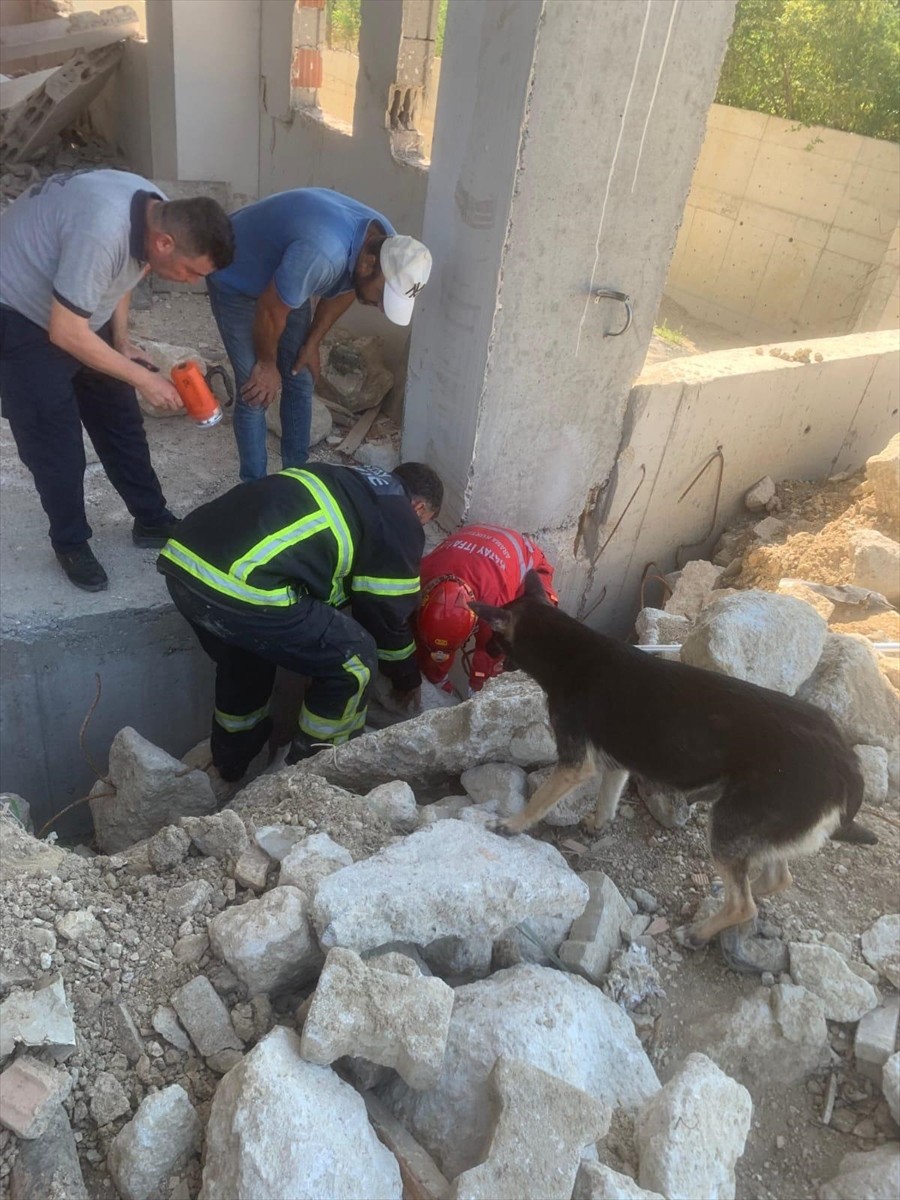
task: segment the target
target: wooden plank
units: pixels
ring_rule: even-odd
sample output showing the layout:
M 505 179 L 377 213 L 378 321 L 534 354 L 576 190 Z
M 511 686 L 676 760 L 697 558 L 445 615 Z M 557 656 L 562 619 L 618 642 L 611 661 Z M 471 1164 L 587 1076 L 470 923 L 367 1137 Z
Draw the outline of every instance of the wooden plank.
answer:
M 381 413 L 382 403 L 365 412 L 351 429 L 344 439 L 336 448 L 338 452 L 350 455 L 354 453 L 365 439 L 375 421 Z
M 366 1092 L 363 1096 L 371 1125 L 382 1142 L 396 1157 L 401 1174 L 404 1200 L 446 1200 L 450 1192 L 450 1184 L 440 1171 L 430 1156 L 404 1127 L 374 1095 Z

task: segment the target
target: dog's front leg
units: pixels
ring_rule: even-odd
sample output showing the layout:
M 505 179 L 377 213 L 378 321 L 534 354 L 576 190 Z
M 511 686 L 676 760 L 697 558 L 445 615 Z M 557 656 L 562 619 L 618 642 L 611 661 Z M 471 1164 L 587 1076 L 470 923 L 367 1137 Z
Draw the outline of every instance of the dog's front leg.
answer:
M 549 777 L 538 789 L 525 809 L 521 812 L 499 824 L 496 830 L 506 833 L 520 833 L 532 827 L 557 803 L 576 786 L 590 778 L 596 770 L 592 754 L 588 753 L 579 765 L 557 765 Z
M 603 769 L 597 805 L 595 811 L 583 820 L 583 824 L 591 831 L 598 831 L 614 819 L 621 796 L 630 774 L 627 770 L 615 767 Z

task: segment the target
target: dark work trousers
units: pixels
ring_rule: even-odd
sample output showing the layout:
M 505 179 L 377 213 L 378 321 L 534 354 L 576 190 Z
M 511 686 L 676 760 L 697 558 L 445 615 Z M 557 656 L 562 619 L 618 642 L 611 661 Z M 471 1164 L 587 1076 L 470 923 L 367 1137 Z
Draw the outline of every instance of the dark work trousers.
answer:
M 151 461 L 142 417 L 134 389 L 124 382 L 92 370 L 52 344 L 46 331 L 14 310 L 0 306 L 0 402 L 3 416 L 8 420 L 21 459 L 33 475 L 41 503 L 50 521 L 50 540 L 56 552 L 67 553 L 86 543 L 93 533 L 85 515 L 84 494 L 85 460 L 82 425 L 88 434 L 107 475 L 133 517 L 151 527 L 172 520 Z M 106 342 L 112 341 L 109 324 L 98 333 Z
M 177 580 L 167 576 L 167 585 L 175 605 L 190 624 L 203 648 L 216 664 L 215 705 L 211 736 L 213 764 L 225 773 L 240 775 L 267 741 L 271 727 L 268 706 L 278 666 L 312 678 L 300 712 L 299 729 L 312 741 L 337 745 L 362 732 L 365 724 L 367 692 L 378 661 L 373 637 L 350 616 L 318 600 L 302 595 L 292 607 L 259 609 L 247 604 L 246 611 L 212 603 Z

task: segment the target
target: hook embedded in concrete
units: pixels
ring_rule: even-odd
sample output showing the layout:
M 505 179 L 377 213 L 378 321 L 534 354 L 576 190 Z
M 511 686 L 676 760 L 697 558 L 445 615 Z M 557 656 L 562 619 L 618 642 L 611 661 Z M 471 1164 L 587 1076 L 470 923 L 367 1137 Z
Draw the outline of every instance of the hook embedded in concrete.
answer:
M 593 290 L 592 295 L 595 303 L 599 303 L 601 299 L 606 298 L 616 300 L 624 304 L 626 312 L 625 324 L 618 330 L 604 333 L 603 337 L 614 337 L 621 336 L 630 328 L 633 318 L 633 307 L 629 296 L 622 292 L 607 288 L 598 288 Z

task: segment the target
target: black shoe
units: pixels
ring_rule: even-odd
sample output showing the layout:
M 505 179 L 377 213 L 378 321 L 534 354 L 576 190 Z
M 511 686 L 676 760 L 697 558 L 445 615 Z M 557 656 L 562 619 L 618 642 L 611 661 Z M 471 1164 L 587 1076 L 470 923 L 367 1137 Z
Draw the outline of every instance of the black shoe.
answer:
M 293 765 L 302 760 L 312 757 L 322 749 L 331 744 L 327 742 L 313 742 L 305 733 L 299 733 L 294 736 L 285 759 L 285 765 Z
M 108 578 L 106 572 L 94 555 L 87 542 L 72 552 L 55 552 L 59 562 L 69 579 L 76 587 L 89 592 L 97 592 L 108 589 Z
M 154 525 L 146 524 L 136 519 L 133 525 L 132 537 L 134 545 L 142 548 L 162 548 L 175 533 L 180 522 L 174 516 L 168 520 Z

